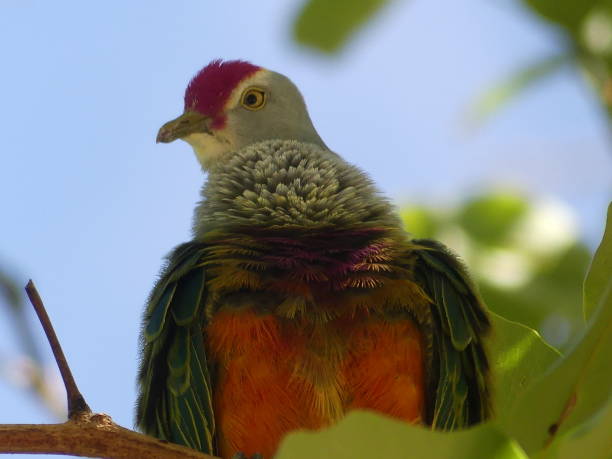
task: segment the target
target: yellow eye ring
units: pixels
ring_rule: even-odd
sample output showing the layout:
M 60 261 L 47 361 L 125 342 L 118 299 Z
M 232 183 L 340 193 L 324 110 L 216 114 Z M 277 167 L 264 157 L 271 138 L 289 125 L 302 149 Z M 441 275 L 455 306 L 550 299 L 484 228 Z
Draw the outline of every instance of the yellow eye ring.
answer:
M 245 108 L 249 110 L 258 110 L 262 108 L 265 104 L 267 99 L 265 91 L 259 88 L 253 87 L 245 90 L 241 97 L 241 105 Z

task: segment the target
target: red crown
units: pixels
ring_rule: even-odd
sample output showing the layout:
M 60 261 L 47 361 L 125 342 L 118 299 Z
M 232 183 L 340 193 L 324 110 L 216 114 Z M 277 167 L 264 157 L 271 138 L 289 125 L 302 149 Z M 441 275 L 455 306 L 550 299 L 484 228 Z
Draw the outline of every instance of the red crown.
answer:
M 239 60 L 225 61 L 219 59 L 211 62 L 196 74 L 189 83 L 185 92 L 185 110 L 196 111 L 213 118 L 216 124 L 222 124 L 222 110 L 232 92 L 239 83 L 262 68 L 248 62 Z

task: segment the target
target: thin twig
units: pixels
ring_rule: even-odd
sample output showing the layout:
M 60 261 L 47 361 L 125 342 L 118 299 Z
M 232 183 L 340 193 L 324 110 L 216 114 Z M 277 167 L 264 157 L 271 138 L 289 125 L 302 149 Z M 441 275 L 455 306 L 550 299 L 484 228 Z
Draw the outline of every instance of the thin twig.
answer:
M 91 413 L 90 409 L 78 388 L 53 327 L 40 296 L 31 278 L 25 288 L 27 294 L 34 308 L 43 328 L 50 345 L 64 383 L 67 394 L 68 416 L 70 420 L 78 416 Z
M 29 311 L 24 308 L 25 304 L 21 293 L 8 271 L 0 266 L 0 304 L 4 298 L 7 310 L 14 322 L 15 335 L 21 341 L 21 345 L 26 355 L 9 358 L 0 354 L 0 367 L 19 364 L 19 377 L 27 379 L 27 386 L 31 395 L 48 410 L 56 418 L 63 421 L 66 417 L 66 406 L 62 396 L 56 393 L 51 383 L 44 376 L 44 362 L 38 341 L 35 336 L 28 318 Z M 21 381 L 17 382 L 8 378 L 14 385 L 21 385 Z

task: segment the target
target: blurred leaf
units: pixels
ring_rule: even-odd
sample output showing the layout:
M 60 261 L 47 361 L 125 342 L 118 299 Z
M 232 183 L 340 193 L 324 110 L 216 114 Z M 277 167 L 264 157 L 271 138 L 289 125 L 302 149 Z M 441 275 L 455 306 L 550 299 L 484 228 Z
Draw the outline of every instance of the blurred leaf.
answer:
M 592 417 L 585 422 L 571 429 L 565 434 L 560 436 L 545 450 L 541 453 L 535 456 L 536 459 L 572 459 L 583 457 L 588 453 L 589 459 L 610 459 L 612 451 L 612 396 L 603 407 Z
M 612 53 L 612 5 L 609 1 L 607 5 L 601 4 L 592 9 L 586 17 L 581 25 L 580 36 L 576 37 L 580 43 L 584 45 L 584 50 L 591 53 L 595 56 L 599 56 L 606 60 Z
M 606 109 L 609 121 L 612 119 L 612 94 L 610 81 L 612 81 L 612 2 L 608 0 L 522 0 L 525 6 L 539 16 L 557 25 L 563 33 L 563 44 L 572 58 L 567 60 L 574 66 L 583 71 L 584 75 L 588 77 L 597 96 Z
M 560 356 L 559 352 L 544 341 L 537 332 L 519 323 L 510 321 L 496 314 L 491 314 L 493 332 L 489 341 L 494 386 L 493 405 L 495 416 L 503 424 L 508 413 L 519 395 L 525 392 L 532 382 L 545 373 Z
M 459 253 L 465 260 L 489 308 L 504 317 L 539 331 L 548 343 L 563 350 L 583 331 L 585 325 L 582 314 L 583 280 L 592 256 L 590 250 L 576 239 L 571 212 L 562 203 L 529 199 L 520 193 L 507 190 L 492 190 L 478 195 L 454 209 L 447 209 L 415 205 L 401 207 L 400 214 L 407 230 L 416 237 L 427 237 L 440 240 Z
M 308 0 L 294 23 L 294 35 L 297 41 L 301 43 L 327 53 L 333 53 L 338 51 L 358 29 L 390 0 Z
M 563 66 L 573 61 L 573 56 L 566 54 L 559 56 L 554 56 L 540 60 L 534 64 L 520 70 L 510 76 L 504 81 L 486 91 L 479 97 L 474 105 L 470 110 L 469 120 L 471 124 L 478 126 L 485 122 L 505 105 L 529 88 L 540 82 L 546 77 L 550 76 Z
M 43 359 L 39 350 L 37 341 L 28 321 L 28 313 L 31 311 L 24 309 L 23 291 L 18 288 L 13 276 L 9 274 L 9 270 L 4 269 L 0 269 L 0 297 L 4 297 L 9 308 L 8 313 L 15 322 L 13 329 L 21 342 L 25 352 L 37 365 L 42 366 Z
M 612 354 L 612 279 L 609 279 L 606 291 L 591 318 L 583 337 L 565 357 L 517 399 L 515 407 L 504 424 L 508 433 L 519 441 L 528 453 L 537 452 L 557 436 L 586 421 L 609 399 L 612 382 L 612 366 L 609 359 Z
M 15 310 L 19 310 L 22 306 L 22 298 L 20 290 L 10 275 L 2 269 L 0 269 L 0 295 L 4 298 L 6 302 L 11 308 Z
M 588 320 L 604 291 L 612 276 L 612 203 L 610 203 L 608 210 L 606 227 L 602 241 L 597 250 L 590 265 L 589 270 L 584 282 L 584 303 L 583 307 L 584 317 Z
M 416 206 L 408 206 L 410 207 L 405 207 L 400 210 L 400 216 L 408 232 L 416 238 L 425 238 L 432 237 L 436 232 L 438 230 L 439 224 L 435 215 L 431 211 L 424 207 Z
M 316 432 L 299 431 L 288 435 L 281 444 L 276 459 L 309 459 L 316 458 L 344 459 L 367 458 L 404 459 L 408 457 L 412 459 L 448 458 L 459 459 L 526 459 L 527 457 L 518 445 L 493 426 L 488 424 L 481 425 L 472 429 L 450 433 L 429 430 L 368 412 L 356 411 L 350 413 L 337 424 L 329 428 Z
M 572 337 L 577 336 L 584 330 L 584 322 L 580 308 L 582 301 L 582 285 L 587 266 L 591 258 L 590 252 L 582 243 L 576 243 L 547 261 L 538 256 L 539 266 L 535 267 L 529 282 L 516 288 L 503 288 L 493 284 L 484 276 L 479 279 L 480 291 L 488 306 L 502 316 L 540 331 L 551 344 L 562 349 L 564 344 L 569 345 Z M 564 329 L 550 329 L 551 321 L 566 321 Z
M 591 8 L 599 2 L 599 0 L 523 0 L 526 5 L 548 20 L 559 24 L 571 29 L 576 29 L 582 21 Z
M 522 197 L 508 193 L 491 193 L 471 200 L 459 211 L 458 222 L 469 235 L 480 242 L 492 245 L 497 245 L 503 242 L 513 227 L 526 212 L 528 207 L 527 203 Z

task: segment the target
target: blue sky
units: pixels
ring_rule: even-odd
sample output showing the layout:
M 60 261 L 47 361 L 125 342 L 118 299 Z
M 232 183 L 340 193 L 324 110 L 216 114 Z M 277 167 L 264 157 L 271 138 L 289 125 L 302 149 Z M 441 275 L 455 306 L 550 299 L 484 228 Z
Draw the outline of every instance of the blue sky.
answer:
M 122 425 L 132 426 L 139 325 L 143 304 L 164 256 L 173 246 L 189 238 L 192 211 L 204 178 L 187 144 L 155 145 L 155 135 L 161 124 L 181 113 L 183 88 L 194 73 L 213 58 L 242 58 L 289 75 L 303 91 L 316 127 L 329 147 L 369 172 L 382 189 L 399 203 L 412 202 L 451 203 L 491 185 L 515 188 L 531 195 L 558 198 L 577 214 L 585 240 L 594 246 L 602 231 L 605 208 L 611 196 L 612 164 L 607 127 L 589 89 L 577 71 L 567 70 L 529 91 L 476 132 L 466 129 L 466 110 L 479 94 L 517 68 L 561 50 L 556 32 L 525 15 L 514 2 L 420 0 L 392 2 L 338 57 L 329 58 L 301 48 L 290 41 L 290 24 L 302 2 L 288 0 L 215 2 L 198 1 L 62 2 L 7 0 L 0 5 L 0 49 L 4 65 L 0 77 L 2 160 L 0 171 L 0 208 L 2 212 L 0 262 L 12 269 L 21 284 L 33 277 L 43 296 L 80 387 L 92 408 L 109 414 Z M 32 423 L 53 421 L 31 398 L 0 379 L 0 423 Z M 19 351 L 10 323 L 0 320 L 0 357 Z

